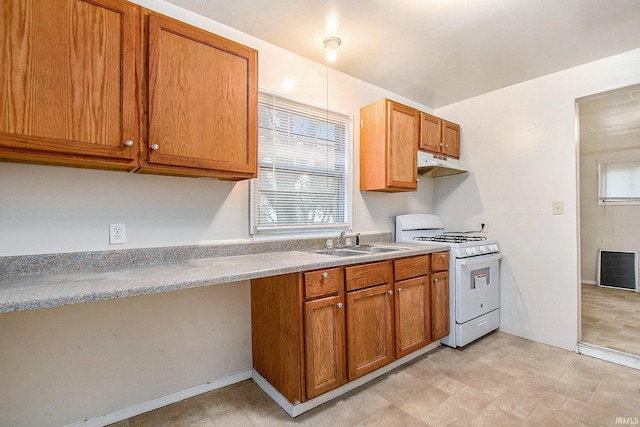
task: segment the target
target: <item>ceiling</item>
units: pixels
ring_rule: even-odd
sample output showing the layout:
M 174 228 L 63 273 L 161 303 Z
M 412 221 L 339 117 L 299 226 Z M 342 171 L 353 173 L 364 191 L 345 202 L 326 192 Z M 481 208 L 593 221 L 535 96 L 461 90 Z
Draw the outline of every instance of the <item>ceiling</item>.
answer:
M 625 88 L 593 96 L 579 101 L 580 145 L 581 154 L 601 153 L 640 148 L 640 85 Z
M 172 3 L 317 62 L 326 63 L 322 40 L 328 36 L 337 35 L 342 41 L 337 60 L 329 65 L 339 71 L 388 90 L 431 108 L 436 108 L 517 83 L 640 47 L 640 0 L 326 0 L 167 0 Z M 327 21 L 331 15 L 337 17 L 337 30 L 327 31 Z

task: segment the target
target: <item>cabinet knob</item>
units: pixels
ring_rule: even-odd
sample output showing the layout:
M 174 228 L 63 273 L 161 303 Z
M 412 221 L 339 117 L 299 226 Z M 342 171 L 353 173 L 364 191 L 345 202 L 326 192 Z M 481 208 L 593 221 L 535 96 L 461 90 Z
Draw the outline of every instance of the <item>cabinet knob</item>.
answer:
M 155 151 L 159 149 L 159 148 L 158 144 L 152 144 L 150 148 L 151 148 L 151 150 Z
M 337 308 L 342 308 L 343 304 L 340 302 L 337 303 Z
M 322 278 L 325 279 L 326 279 L 330 276 L 329 275 L 327 272 L 323 272 L 322 274 Z
M 445 144 L 445 148 L 448 148 L 448 144 Z
M 447 258 L 446 257 L 446 255 L 442 254 L 441 257 L 443 259 Z
M 399 294 L 402 290 L 402 288 L 398 288 L 397 291 Z
M 393 292 L 394 291 L 390 290 L 386 292 L 390 295 L 394 294 L 393 293 Z
M 434 279 L 433 278 L 434 282 L 438 282 L 439 279 Z
M 124 145 L 128 147 L 132 147 L 134 144 L 132 140 L 131 139 L 127 139 L 126 141 L 125 139 Z

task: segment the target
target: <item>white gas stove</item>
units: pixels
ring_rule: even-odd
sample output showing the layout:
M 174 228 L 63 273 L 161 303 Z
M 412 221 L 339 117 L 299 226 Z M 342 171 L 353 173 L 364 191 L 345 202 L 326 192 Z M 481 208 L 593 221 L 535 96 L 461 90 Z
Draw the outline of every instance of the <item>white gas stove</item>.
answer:
M 494 330 L 499 327 L 499 261 L 502 257 L 498 241 L 466 232 L 445 232 L 444 222 L 439 216 L 428 214 L 407 214 L 396 216 L 396 242 L 402 242 L 447 245 L 450 249 L 450 335 L 440 340 L 444 344 L 453 347 L 463 346 Z

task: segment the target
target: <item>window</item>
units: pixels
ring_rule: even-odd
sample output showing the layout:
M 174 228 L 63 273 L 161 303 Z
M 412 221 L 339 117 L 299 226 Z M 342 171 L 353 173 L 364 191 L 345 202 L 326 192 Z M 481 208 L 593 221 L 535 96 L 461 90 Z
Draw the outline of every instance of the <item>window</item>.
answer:
M 640 204 L 640 159 L 627 159 L 603 162 L 598 161 L 598 205 L 614 204 L 623 205 Z
M 251 233 L 301 230 L 308 231 L 332 228 L 349 228 L 351 221 L 352 154 L 353 122 L 352 116 L 301 103 L 266 92 L 260 91 L 258 105 L 258 178 L 253 180 L 251 194 Z

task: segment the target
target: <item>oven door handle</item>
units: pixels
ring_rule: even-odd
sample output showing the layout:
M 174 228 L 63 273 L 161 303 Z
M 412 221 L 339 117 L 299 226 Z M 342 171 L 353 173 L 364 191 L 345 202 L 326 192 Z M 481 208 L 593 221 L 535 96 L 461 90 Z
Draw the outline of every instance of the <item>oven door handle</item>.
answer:
M 502 254 L 491 254 L 487 255 L 479 256 L 469 258 L 461 259 L 459 262 L 461 266 L 470 265 L 489 262 L 496 261 L 500 260 L 502 258 Z

